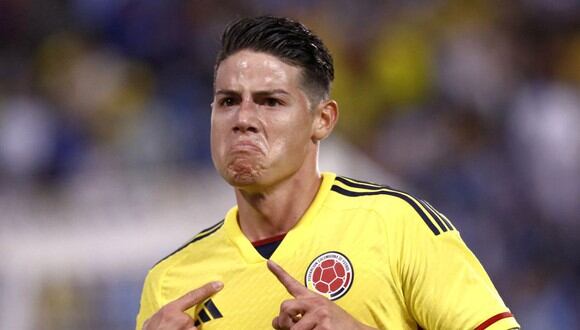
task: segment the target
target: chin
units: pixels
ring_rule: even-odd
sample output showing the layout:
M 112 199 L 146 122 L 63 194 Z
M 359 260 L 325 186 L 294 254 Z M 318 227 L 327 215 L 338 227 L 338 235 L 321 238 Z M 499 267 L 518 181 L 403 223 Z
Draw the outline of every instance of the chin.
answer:
M 247 161 L 236 161 L 228 165 L 223 176 L 226 181 L 231 185 L 235 187 L 243 187 L 250 186 L 254 185 L 258 183 L 261 177 L 261 173 L 260 166 Z

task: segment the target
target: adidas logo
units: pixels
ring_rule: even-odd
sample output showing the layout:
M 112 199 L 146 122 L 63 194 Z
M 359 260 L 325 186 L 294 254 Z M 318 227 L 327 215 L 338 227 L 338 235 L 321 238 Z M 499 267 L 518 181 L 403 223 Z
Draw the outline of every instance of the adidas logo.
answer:
M 203 308 L 200 309 L 196 316 L 196 319 L 193 326 L 197 327 L 203 323 L 206 323 L 214 319 L 222 318 L 223 316 L 211 299 L 209 299 L 203 304 Z

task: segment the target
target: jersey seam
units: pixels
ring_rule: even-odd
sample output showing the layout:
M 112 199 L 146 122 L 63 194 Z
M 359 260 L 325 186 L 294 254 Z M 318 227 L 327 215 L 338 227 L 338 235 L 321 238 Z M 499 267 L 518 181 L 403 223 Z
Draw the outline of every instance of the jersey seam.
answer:
M 397 257 L 395 269 L 394 275 L 392 269 L 392 260 L 388 259 L 390 267 L 390 271 L 395 277 L 396 275 L 396 280 L 400 289 L 399 293 L 400 295 L 399 299 L 401 299 L 404 304 L 406 312 L 411 318 L 415 320 L 415 318 L 405 302 L 406 301 L 404 291 L 402 290 L 403 284 L 401 275 L 400 270 L 400 260 L 402 260 L 401 255 L 397 253 Z M 385 225 L 386 229 L 384 236 L 388 244 L 388 221 L 385 217 L 385 215 L 378 211 L 374 208 L 365 209 L 378 216 Z M 376 198 L 374 202 L 376 203 L 379 198 Z M 406 221 L 403 218 L 402 221 Z M 404 204 L 407 206 L 409 204 Z
M 197 242 L 214 234 L 219 231 L 219 229 L 223 227 L 224 221 L 223 220 L 201 231 L 195 235 L 189 240 L 178 248 L 157 262 L 153 267 L 155 267 L 163 262 L 168 260 L 192 244 Z
M 364 207 L 340 208 L 328 205 L 323 206 L 325 207 L 343 211 L 358 210 L 356 211 L 362 210 L 373 214 L 379 218 L 384 225 L 385 231 L 382 236 L 385 237 L 385 241 L 389 239 L 387 234 L 388 230 L 388 221 L 382 213 L 371 207 Z M 395 268 L 396 272 L 393 274 L 396 276 L 396 280 L 402 289 L 402 279 L 400 274 L 400 270 L 397 261 L 397 265 Z M 415 318 L 405 304 L 405 309 L 409 316 L 415 320 Z M 398 293 L 402 296 L 398 297 L 403 300 L 401 301 L 405 303 L 405 296 L 402 290 Z M 390 259 L 385 256 L 382 259 L 387 262 Z M 375 201 L 379 200 L 378 196 L 373 196 Z M 399 261 L 401 259 L 400 254 L 398 257 Z M 406 202 L 405 205 L 408 207 L 410 207 Z M 390 272 L 393 273 L 391 268 Z M 395 198 L 397 197 L 389 196 Z M 401 219 L 404 221 L 406 219 Z
M 203 238 L 213 236 L 217 233 L 223 228 L 223 222 L 220 227 L 218 223 L 207 229 L 202 230 L 202 231 L 194 236 L 190 241 L 170 255 L 163 259 L 154 266 L 151 271 L 155 271 L 156 267 L 160 266 L 162 262 L 167 264 L 159 270 L 159 288 L 158 292 L 159 296 L 157 297 L 158 301 L 161 301 L 162 296 L 166 296 L 163 293 L 165 285 L 167 274 L 171 268 L 180 261 L 187 257 L 188 254 L 180 253 L 192 244 L 196 242 L 195 240 L 201 233 L 206 232 L 214 227 L 218 226 L 216 230 L 212 233 Z

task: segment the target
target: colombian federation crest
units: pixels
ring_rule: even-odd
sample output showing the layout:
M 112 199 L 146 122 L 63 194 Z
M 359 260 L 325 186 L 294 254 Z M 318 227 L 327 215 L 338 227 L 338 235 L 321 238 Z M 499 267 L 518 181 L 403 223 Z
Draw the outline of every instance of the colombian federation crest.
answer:
M 345 295 L 352 285 L 354 274 L 352 264 L 346 256 L 338 252 L 331 251 L 323 254 L 315 258 L 310 264 L 305 275 L 305 286 L 311 290 L 325 296 L 331 300 L 336 300 Z

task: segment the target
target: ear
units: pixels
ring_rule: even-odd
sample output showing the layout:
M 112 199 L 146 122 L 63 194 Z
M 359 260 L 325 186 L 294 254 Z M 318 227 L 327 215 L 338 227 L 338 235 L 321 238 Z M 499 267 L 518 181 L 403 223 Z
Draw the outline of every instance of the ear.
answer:
M 338 120 L 339 114 L 338 105 L 335 100 L 329 100 L 325 101 L 322 101 L 315 110 L 313 125 L 312 138 L 315 143 L 322 140 L 329 136 L 334 128 Z

